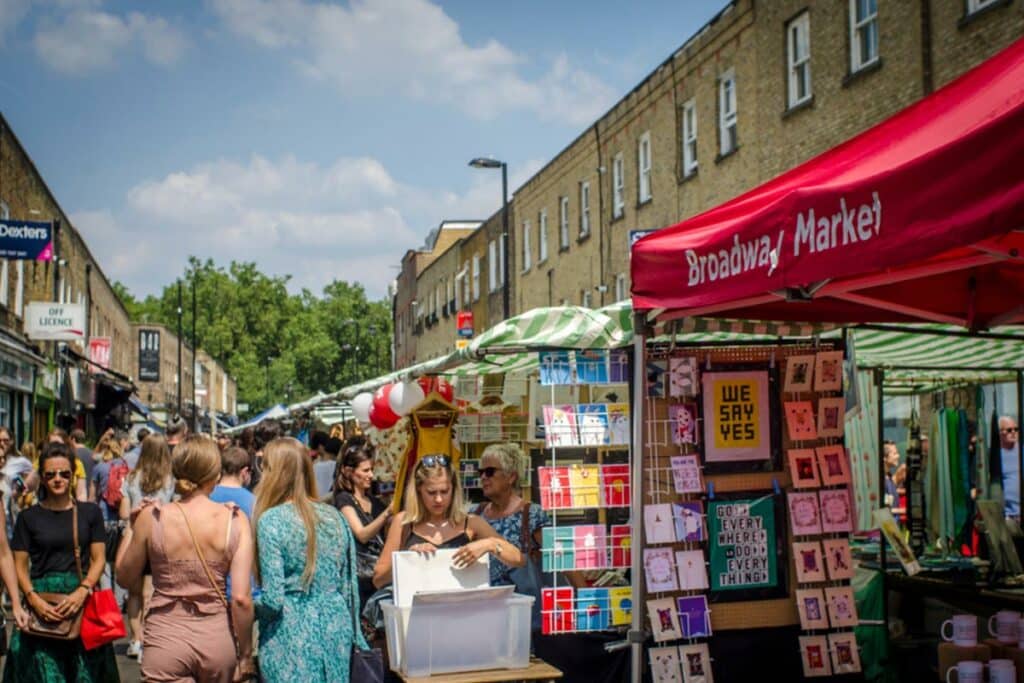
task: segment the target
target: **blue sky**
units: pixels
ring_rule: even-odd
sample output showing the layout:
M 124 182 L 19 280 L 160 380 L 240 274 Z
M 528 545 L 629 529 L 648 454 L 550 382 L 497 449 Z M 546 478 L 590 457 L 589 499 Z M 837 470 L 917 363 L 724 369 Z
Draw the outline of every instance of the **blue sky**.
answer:
M 579 1 L 385 0 L 204 0 L 192 2 L 124 2 L 96 0 L 0 0 L 0 108 L 109 277 L 125 282 L 137 294 L 153 293 L 180 273 L 190 253 L 219 261 L 254 260 L 268 273 L 293 275 L 293 285 L 317 291 L 333 278 L 362 282 L 371 296 L 383 296 L 404 251 L 421 244 L 427 232 L 445 218 L 485 218 L 500 206 L 500 174 L 467 168 L 468 158 L 488 154 L 509 162 L 511 192 L 726 5 L 726 0 Z

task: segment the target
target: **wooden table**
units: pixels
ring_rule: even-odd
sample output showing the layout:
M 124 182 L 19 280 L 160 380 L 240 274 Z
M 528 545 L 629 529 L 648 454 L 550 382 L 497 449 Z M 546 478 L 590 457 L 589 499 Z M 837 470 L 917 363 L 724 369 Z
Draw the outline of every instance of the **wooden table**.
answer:
M 497 669 L 447 674 L 440 674 L 427 677 L 409 677 L 399 674 L 405 683 L 498 683 L 512 681 L 554 681 L 563 677 L 563 673 L 558 669 L 535 657 L 531 657 L 529 666 L 524 669 Z

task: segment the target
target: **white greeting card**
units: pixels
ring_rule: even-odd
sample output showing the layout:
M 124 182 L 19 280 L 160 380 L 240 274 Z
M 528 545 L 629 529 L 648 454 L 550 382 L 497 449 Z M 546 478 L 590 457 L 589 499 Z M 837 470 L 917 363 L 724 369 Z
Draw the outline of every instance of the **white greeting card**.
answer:
M 652 683 L 683 683 L 678 649 L 674 646 L 649 648 L 649 655 Z
M 822 530 L 825 533 L 848 533 L 852 531 L 853 524 L 852 519 L 852 511 L 848 489 L 842 488 L 831 490 L 819 490 L 820 502 L 820 510 Z
M 680 590 L 705 590 L 709 587 L 708 578 L 704 555 L 701 550 L 687 550 L 675 552 L 675 560 Z
M 819 438 L 825 438 L 842 437 L 844 430 L 845 398 L 841 397 L 823 398 L 818 399 L 818 409 L 817 430 Z
M 800 589 L 796 591 L 796 599 L 802 630 L 823 630 L 829 628 L 828 614 L 823 591 L 819 589 Z
M 677 581 L 677 577 L 673 560 L 673 553 L 670 547 L 661 547 L 657 548 L 644 548 L 644 563 L 647 593 L 655 593 L 675 591 L 679 589 Z
M 815 355 L 801 355 L 799 356 L 791 356 L 786 359 L 786 371 L 784 387 L 785 392 L 803 392 L 811 390 L 812 379 L 815 363 Z
M 853 578 L 854 570 L 849 542 L 847 538 L 833 539 L 823 541 L 825 564 L 827 568 L 829 577 L 831 581 L 848 580 Z
M 669 396 L 674 397 L 692 397 L 698 395 L 698 369 L 697 358 L 672 358 L 669 362 Z
M 713 678 L 709 648 L 707 643 L 679 646 L 679 656 L 684 678 L 684 683 L 713 683 Z
M 819 513 L 818 495 L 814 492 L 789 492 L 787 497 L 792 531 L 794 536 L 811 535 L 817 535 L 822 533 L 821 519 Z
M 683 455 L 681 456 L 672 456 L 670 461 L 673 477 L 674 488 L 677 493 L 699 493 L 703 491 L 703 486 L 698 455 Z
M 817 540 L 810 542 L 794 542 L 792 545 L 798 583 L 814 583 L 826 581 L 826 574 L 821 545 Z
M 829 617 L 834 628 L 843 628 L 857 626 L 858 618 L 853 591 L 850 586 L 825 588 L 825 597 L 828 604 Z
M 814 378 L 814 389 L 818 392 L 837 391 L 842 389 L 843 371 L 843 351 L 831 351 L 829 352 L 820 352 L 816 354 L 816 360 Z
M 835 675 L 861 672 L 861 665 L 856 638 L 853 632 L 829 634 L 829 648 L 832 658 L 832 663 Z
M 845 448 L 842 444 L 836 444 L 816 448 L 816 453 L 822 481 L 825 486 L 833 486 L 850 483 L 851 480 L 849 462 Z
M 682 638 L 675 600 L 671 597 L 646 601 L 654 642 L 665 642 Z
M 830 662 L 828 641 L 826 636 L 800 636 L 799 640 L 804 676 L 809 678 L 831 676 L 832 672 Z
M 649 504 L 644 506 L 645 535 L 648 545 L 676 542 L 675 530 L 671 504 Z
M 820 482 L 814 449 L 790 449 L 787 454 L 791 476 L 794 488 L 819 488 Z

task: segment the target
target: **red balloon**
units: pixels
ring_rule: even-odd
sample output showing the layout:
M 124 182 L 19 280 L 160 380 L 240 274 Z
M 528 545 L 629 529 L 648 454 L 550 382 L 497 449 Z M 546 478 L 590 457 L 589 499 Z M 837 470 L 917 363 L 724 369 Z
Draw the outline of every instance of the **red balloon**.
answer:
M 424 375 L 418 378 L 417 382 L 422 389 L 425 396 L 430 394 L 433 389 L 433 377 Z
M 398 421 L 399 417 L 391 408 L 388 400 L 393 385 L 389 384 L 381 387 L 375 392 L 373 402 L 370 413 L 370 420 L 373 425 L 381 429 L 386 429 L 391 427 Z
M 441 377 L 436 378 L 436 384 L 435 389 L 447 402 L 451 403 L 454 399 L 454 390 L 452 385 L 448 381 Z

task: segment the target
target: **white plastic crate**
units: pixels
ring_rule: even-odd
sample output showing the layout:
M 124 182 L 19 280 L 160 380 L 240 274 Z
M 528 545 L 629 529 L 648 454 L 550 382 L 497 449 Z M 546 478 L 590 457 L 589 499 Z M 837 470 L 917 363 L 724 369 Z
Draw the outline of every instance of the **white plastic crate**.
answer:
M 448 604 L 415 604 L 410 607 L 398 607 L 383 602 L 390 668 L 407 676 L 418 677 L 436 674 L 495 669 L 516 669 L 529 667 L 532 597 L 515 594 L 510 597 L 459 602 Z

